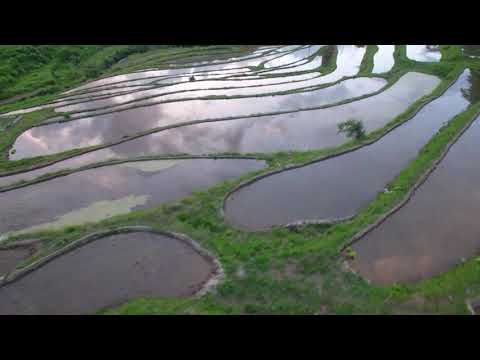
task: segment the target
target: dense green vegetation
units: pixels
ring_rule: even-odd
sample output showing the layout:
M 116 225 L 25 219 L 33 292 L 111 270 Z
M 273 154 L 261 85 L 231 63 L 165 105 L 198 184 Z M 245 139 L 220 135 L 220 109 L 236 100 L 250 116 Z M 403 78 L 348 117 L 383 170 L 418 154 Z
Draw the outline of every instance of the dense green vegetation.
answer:
M 372 72 L 374 65 L 374 57 L 376 53 L 378 50 L 378 46 L 376 45 L 368 45 L 366 51 L 365 55 L 361 64 L 359 73 L 362 74 L 368 74 Z
M 164 64 L 165 60 L 178 56 L 178 52 L 192 55 L 200 51 L 204 51 L 205 47 L 155 45 L 0 45 L 0 113 L 23 107 L 32 106 L 53 99 L 54 95 L 66 89 L 108 73 L 119 72 L 131 67 L 128 61 L 128 66 L 119 62 L 128 56 L 137 54 L 154 53 L 159 65 Z
M 338 132 L 341 133 L 345 133 L 348 139 L 349 138 L 353 138 L 359 140 L 366 136 L 364 126 L 362 122 L 354 119 L 351 119 L 344 122 L 338 124 Z
M 51 94 L 67 87 L 74 83 L 78 83 L 96 77 L 124 57 L 135 52 L 146 52 L 150 46 L 129 46 L 71 45 L 60 46 L 56 45 L 12 45 L 1 45 L 0 50 L 0 100 L 32 93 L 40 95 Z
M 344 268 L 344 256 L 355 257 L 351 249 L 342 255 L 342 251 L 351 238 L 403 200 L 408 192 L 440 156 L 446 147 L 480 112 L 480 99 L 473 99 L 474 104 L 443 127 L 419 153 L 418 157 L 407 166 L 388 186 L 392 191 L 381 194 L 351 221 L 335 225 L 311 225 L 293 229 L 280 228 L 267 232 L 248 233 L 234 229 L 223 220 L 221 212 L 225 195 L 239 184 L 260 174 L 279 169 L 287 165 L 300 164 L 356 149 L 377 140 L 395 127 L 410 119 L 426 104 L 440 96 L 466 67 L 480 68 L 479 61 L 462 57 L 458 45 L 441 46 L 442 61 L 438 63 L 420 63 L 407 59 L 405 46 L 397 46 L 395 52 L 395 67 L 383 77 L 390 81 L 397 79 L 407 71 L 417 71 L 438 76 L 443 80 L 433 93 L 420 99 L 383 128 L 352 140 L 338 147 L 300 152 L 296 151 L 267 154 L 249 154 L 268 162 L 268 168 L 217 185 L 205 191 L 196 193 L 180 201 L 111 218 L 98 223 L 68 227 L 61 231 L 45 231 L 36 233 L 35 237 L 42 240 L 42 249 L 27 264 L 91 232 L 127 225 L 149 225 L 155 228 L 188 234 L 219 257 L 227 275 L 225 282 L 213 293 L 198 299 L 137 299 L 117 308 L 101 311 L 108 314 L 228 314 L 235 313 L 296 314 L 346 314 L 357 313 L 384 314 L 407 313 L 466 313 L 465 298 L 480 294 L 480 263 L 477 258 L 473 258 L 443 274 L 413 285 L 374 286 Z M 163 62 L 161 54 L 182 58 L 177 51 L 154 49 L 142 54 L 133 54 L 127 63 L 114 66 L 111 71 L 117 72 Z M 4 132 L 6 136 L 0 138 L 0 150 L 5 152 L 21 132 L 51 115 L 51 109 L 26 115 L 20 124 Z M 369 46 L 360 70 L 363 76 L 370 76 L 376 47 Z M 322 68 L 325 72 L 334 71 L 336 53 L 333 46 L 324 49 L 324 64 Z M 55 160 L 59 155 L 24 160 L 21 166 L 30 166 L 49 160 Z M 0 172 L 19 167 L 4 159 L 0 164 Z M 182 49 L 181 54 L 190 56 L 202 54 L 194 49 Z M 10 238 L 9 243 L 32 236 L 23 235 Z M 223 52 L 224 47 L 212 47 L 211 52 Z M 43 65 L 37 68 L 43 71 Z

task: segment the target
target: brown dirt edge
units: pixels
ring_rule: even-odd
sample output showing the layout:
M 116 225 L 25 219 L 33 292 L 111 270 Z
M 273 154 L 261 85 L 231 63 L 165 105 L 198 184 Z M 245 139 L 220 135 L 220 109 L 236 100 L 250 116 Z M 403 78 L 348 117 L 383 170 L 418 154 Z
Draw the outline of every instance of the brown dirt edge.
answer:
M 224 220 L 227 223 L 233 226 L 236 225 L 227 221 L 229 220 L 224 217 L 226 201 L 233 193 L 262 179 L 279 173 L 304 167 L 333 158 L 347 154 L 373 144 L 381 139 L 385 136 L 417 115 L 424 107 L 442 96 L 450 87 L 454 85 L 461 73 L 433 100 L 421 104 L 408 118 L 403 121 L 394 125 L 389 128 L 382 134 L 375 138 L 363 143 L 341 151 L 337 153 L 326 155 L 302 164 L 288 165 L 276 170 L 262 174 L 239 184 L 231 190 L 225 195 L 222 207 L 220 209 L 220 215 Z M 264 230 L 271 230 L 277 227 L 289 227 L 313 224 L 335 224 L 349 221 L 355 218 L 358 214 L 357 212 L 356 214 L 342 218 L 309 220 L 303 220 L 288 224 L 270 227 L 270 228 Z M 342 250 L 352 244 L 346 244 Z M 467 129 L 465 128 L 462 133 Z M 469 127 L 473 120 L 468 126 Z
M 126 226 L 113 229 L 91 233 L 46 256 L 27 266 L 21 269 L 18 269 L 6 274 L 4 277 L 0 277 L 0 288 L 18 280 L 24 276 L 62 255 L 93 241 L 100 239 L 107 236 L 118 234 L 134 232 L 148 232 L 172 238 L 181 241 L 190 246 L 209 262 L 213 264 L 213 270 L 210 277 L 196 289 L 192 292 L 191 296 L 196 297 L 200 297 L 214 290 L 221 282 L 225 278 L 225 274 L 220 262 L 214 255 L 204 248 L 194 240 L 183 234 L 154 229 L 148 226 Z

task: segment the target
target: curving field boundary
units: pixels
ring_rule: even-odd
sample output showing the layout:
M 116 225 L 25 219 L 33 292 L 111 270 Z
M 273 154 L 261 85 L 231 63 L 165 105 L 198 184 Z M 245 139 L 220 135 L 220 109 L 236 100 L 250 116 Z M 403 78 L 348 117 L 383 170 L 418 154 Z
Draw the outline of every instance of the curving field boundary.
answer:
M 214 268 L 210 277 L 193 292 L 192 296 L 196 297 L 200 297 L 212 291 L 224 279 L 225 274 L 221 264 L 216 257 L 191 238 L 183 234 L 160 230 L 147 226 L 125 226 L 109 230 L 96 232 L 89 234 L 46 256 L 23 268 L 15 270 L 0 278 L 0 288 L 16 281 L 46 264 L 55 259 L 65 254 L 93 241 L 112 235 L 136 232 L 148 232 L 175 239 L 184 243 L 191 247 L 196 251 L 204 258 L 213 265 Z

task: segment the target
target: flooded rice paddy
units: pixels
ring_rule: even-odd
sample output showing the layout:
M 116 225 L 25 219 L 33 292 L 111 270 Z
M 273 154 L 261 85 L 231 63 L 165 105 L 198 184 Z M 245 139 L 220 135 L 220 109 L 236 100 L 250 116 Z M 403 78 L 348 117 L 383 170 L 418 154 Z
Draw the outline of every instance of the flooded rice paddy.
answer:
M 0 201 L 2 208 L 0 215 L 0 235 L 13 231 L 28 232 L 45 229 L 59 229 L 67 226 L 99 221 L 117 215 L 124 214 L 136 209 L 156 206 L 160 204 L 177 200 L 222 181 L 240 176 L 250 171 L 259 170 L 264 166 L 264 162 L 252 160 L 203 159 L 193 160 L 165 160 L 133 162 L 96 168 L 78 172 L 33 185 L 6 192 L 0 193 Z M 82 191 L 71 191 L 74 189 L 82 189 Z
M 440 61 L 441 57 L 441 53 L 438 45 L 407 45 L 407 56 L 409 59 L 421 62 L 436 62 Z
M 390 71 L 394 65 L 395 61 L 394 62 L 394 57 L 395 45 L 378 45 L 378 50 L 374 56 L 374 66 L 372 72 L 376 74 L 380 73 L 384 73 Z
M 115 110 L 121 109 L 121 105 L 125 104 L 146 105 L 155 103 L 161 101 L 174 101 L 196 98 L 205 98 L 215 96 L 220 97 L 261 96 L 272 94 L 295 91 L 308 90 L 322 84 L 321 77 L 317 76 L 313 78 L 309 74 L 305 80 L 284 81 L 274 80 L 237 80 L 230 82 L 221 82 L 217 81 L 203 88 L 194 89 L 191 83 L 181 85 L 177 87 L 169 87 L 165 90 L 148 90 L 135 93 L 127 94 L 103 100 L 77 103 L 78 104 L 57 108 L 60 110 L 82 112 L 108 108 Z M 362 78 L 363 82 L 386 81 L 381 79 Z M 235 83 L 245 82 L 246 86 L 242 87 Z M 241 98 L 245 101 L 243 102 L 255 100 L 250 98 L 246 99 Z M 242 100 L 233 98 L 231 102 L 235 104 L 235 100 Z M 346 81 L 355 81 L 361 79 L 358 78 Z M 199 84 L 203 87 L 200 81 L 194 83 Z M 280 96 L 289 96 L 287 95 L 277 95 Z M 322 97 L 320 92 L 319 98 Z
M 326 105 L 376 92 L 387 84 L 381 79 L 359 78 L 345 81 L 333 86 L 309 92 L 271 97 L 267 98 L 216 100 L 194 100 L 186 102 L 176 102 L 144 107 L 71 121 L 32 128 L 17 138 L 14 145 L 15 153 L 9 156 L 13 160 L 40 155 L 51 154 L 67 150 L 117 141 L 142 131 L 162 126 L 168 126 L 193 121 L 201 121 L 231 117 L 246 117 L 267 112 L 295 111 L 304 108 Z M 198 130 L 207 136 L 218 137 L 218 131 L 223 131 L 226 140 L 231 137 L 242 138 L 242 142 L 247 144 L 241 147 L 227 147 L 220 142 L 202 142 L 207 147 L 215 146 L 219 151 L 254 152 L 283 150 L 287 148 L 298 150 L 330 146 L 342 143 L 346 139 L 337 133 L 337 123 L 353 117 L 364 122 L 369 131 L 383 126 L 394 117 L 404 111 L 414 102 L 434 89 L 440 81 L 434 76 L 417 73 L 408 73 L 403 76 L 388 89 L 376 95 L 347 104 L 325 109 L 241 119 L 220 123 L 211 123 L 175 131 L 180 134 Z M 266 137 L 260 142 L 248 142 L 247 131 L 251 137 L 260 136 L 268 130 L 271 135 L 273 129 L 273 135 Z M 167 135 L 171 142 L 182 142 L 180 137 Z M 202 127 L 212 129 L 212 132 L 203 130 Z M 190 153 L 187 148 L 178 151 Z M 252 132 L 252 124 L 256 131 Z M 157 147 L 162 145 L 156 141 Z M 257 130 L 263 127 L 263 132 Z
M 45 155 L 88 146 L 97 145 L 120 140 L 127 136 L 134 135 L 139 132 L 153 128 L 209 119 L 219 119 L 229 117 L 243 117 L 270 112 L 293 111 L 309 107 L 327 105 L 376 92 L 386 85 L 386 81 L 382 79 L 359 78 L 345 81 L 333 86 L 309 92 L 267 97 L 231 99 L 227 100 L 197 100 L 169 103 L 139 108 L 76 120 L 33 128 L 18 137 L 14 145 L 15 153 L 11 155 L 10 159 L 15 160 L 38 155 Z
M 437 168 L 417 190 L 411 200 L 383 223 L 352 246 L 357 253 L 357 258 L 352 262 L 352 267 L 374 283 L 387 284 L 398 282 L 414 282 L 428 278 L 443 272 L 478 253 L 480 246 L 478 214 L 480 213 L 480 168 L 478 164 L 480 129 L 480 118 L 478 118 L 453 146 Z
M 0 288 L 0 314 L 84 314 L 93 313 L 106 307 L 119 305 L 131 299 L 143 297 L 184 297 L 193 295 L 212 275 L 215 269 L 212 263 L 200 254 L 191 246 L 179 240 L 163 235 L 145 232 L 132 232 L 100 238 L 60 256 L 15 281 Z
M 238 227 L 253 230 L 259 230 L 278 225 L 283 225 L 302 220 L 328 220 L 348 217 L 353 215 L 375 198 L 376 194 L 384 189 L 387 184 L 416 156 L 418 152 L 438 130 L 454 116 L 466 109 L 470 103 L 463 93 L 471 87 L 469 71 L 467 69 L 461 76 L 441 97 L 428 104 L 410 120 L 398 127 L 375 143 L 352 152 L 306 166 L 271 175 L 239 189 L 226 199 L 225 212 L 227 220 Z

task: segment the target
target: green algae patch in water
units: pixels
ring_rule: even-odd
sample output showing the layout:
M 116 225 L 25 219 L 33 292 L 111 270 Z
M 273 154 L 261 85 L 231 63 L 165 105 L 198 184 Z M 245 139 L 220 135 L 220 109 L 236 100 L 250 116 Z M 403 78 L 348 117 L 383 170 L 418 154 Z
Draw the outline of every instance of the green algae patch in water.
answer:
M 133 166 L 117 165 L 109 165 L 77 172 L 13 190 L 0 193 L 0 201 L 2 208 L 0 215 L 0 234 L 24 230 L 56 229 L 71 225 L 97 221 L 116 215 L 127 213 L 132 210 L 157 206 L 164 203 L 175 201 L 226 180 L 241 176 L 251 171 L 259 170 L 265 166 L 265 161 L 237 159 L 187 159 L 174 162 L 167 160 L 159 160 L 135 162 Z
M 71 226 L 94 222 L 98 222 L 111 217 L 128 213 L 129 212 L 136 207 L 143 206 L 147 203 L 149 196 L 145 195 L 138 196 L 130 195 L 119 199 L 107 201 L 97 201 L 92 203 L 86 207 L 75 210 L 62 215 L 50 223 L 46 223 L 21 230 L 10 234 L 11 235 L 16 235 L 45 230 L 57 230 Z

